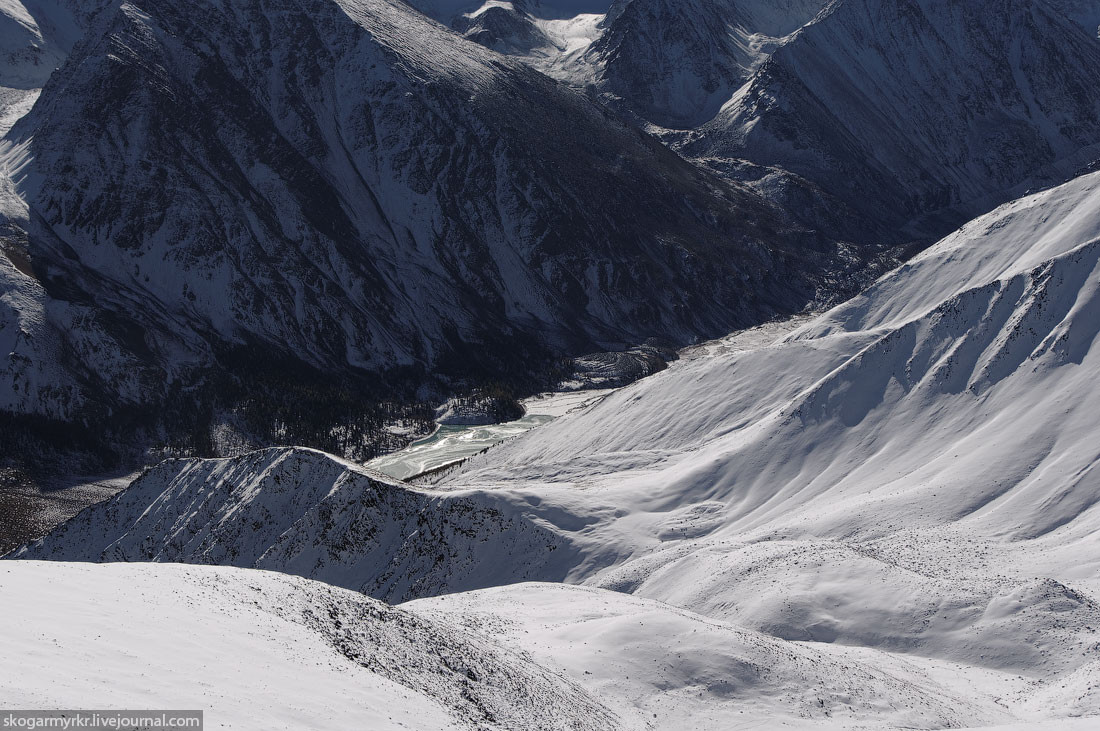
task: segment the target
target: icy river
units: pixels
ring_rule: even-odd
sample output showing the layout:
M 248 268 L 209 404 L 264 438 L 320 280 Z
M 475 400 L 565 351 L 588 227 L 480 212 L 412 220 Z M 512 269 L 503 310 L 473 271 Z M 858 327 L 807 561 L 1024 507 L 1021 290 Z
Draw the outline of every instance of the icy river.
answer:
M 506 423 L 471 426 L 441 426 L 430 436 L 415 442 L 402 450 L 372 460 L 365 465 L 398 479 L 405 479 L 461 461 L 486 449 L 551 421 L 575 409 L 581 408 L 601 399 L 614 389 L 546 393 L 521 401 L 527 413 L 520 419 Z

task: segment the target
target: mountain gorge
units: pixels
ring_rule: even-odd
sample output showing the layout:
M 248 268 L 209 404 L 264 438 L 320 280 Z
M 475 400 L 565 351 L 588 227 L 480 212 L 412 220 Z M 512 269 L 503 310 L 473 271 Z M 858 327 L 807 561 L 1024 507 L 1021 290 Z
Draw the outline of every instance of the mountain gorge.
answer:
M 297 432 L 323 435 L 353 416 L 349 404 L 443 398 L 451 390 L 500 380 L 531 390 L 561 357 L 631 346 L 652 337 L 680 345 L 845 297 L 879 271 L 1010 196 L 1064 179 L 1095 160 L 1100 142 L 1096 89 L 1100 52 L 1087 7 L 1072 3 L 1008 2 L 994 14 L 951 2 L 660 0 L 495 3 L 284 0 L 205 4 L 189 13 L 170 0 L 76 3 L 43 2 L 14 5 L 7 15 L 7 134 L 2 144 L 4 233 L 2 342 L 8 346 L 0 405 L 17 429 L 49 435 L 70 425 L 112 421 L 109 442 L 185 443 L 203 453 L 218 414 L 269 401 L 291 416 L 316 395 L 339 405 L 314 410 L 317 423 Z M 416 7 L 459 32 L 438 27 Z
M 804 0 L 782 3 L 712 0 L 678 3 L 661 0 L 633 0 L 613 4 L 604 23 L 605 29 L 585 53 L 585 62 L 600 67 L 598 88 L 616 99 L 616 105 L 661 128 L 692 129 L 710 121 L 784 38 L 811 20 L 826 4 L 821 0 Z

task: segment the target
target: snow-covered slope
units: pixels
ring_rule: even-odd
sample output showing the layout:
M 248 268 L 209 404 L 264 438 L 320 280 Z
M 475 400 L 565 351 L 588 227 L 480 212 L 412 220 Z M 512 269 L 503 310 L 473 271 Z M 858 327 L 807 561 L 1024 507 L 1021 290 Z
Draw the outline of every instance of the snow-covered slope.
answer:
M 6 703 L 19 708 L 202 708 L 207 724 L 230 729 L 479 729 L 554 730 L 788 728 L 944 728 L 1032 719 L 1036 730 L 1050 701 L 1039 686 L 1017 676 L 839 646 L 787 642 L 652 601 L 597 589 L 544 584 L 526 584 L 418 601 L 397 608 L 316 582 L 253 570 L 156 564 L 101 565 L 27 561 L 0 565 L 0 604 L 9 623 L 0 644 L 11 661 L 0 668 Z M 1067 719 L 1056 728 L 1083 731 L 1090 726 Z
M 618 97 L 626 109 L 647 121 L 663 127 L 693 128 L 710 120 L 759 65 L 765 61 L 781 39 L 812 19 L 827 3 L 823 0 L 789 0 L 785 2 L 744 2 L 740 0 L 630 0 L 617 2 L 608 14 L 603 33 L 586 51 L 584 62 L 599 68 L 595 76 L 600 90 Z
M 476 42 L 503 53 L 521 58 L 539 69 L 574 86 L 599 92 L 604 100 L 641 120 L 666 127 L 691 128 L 709 120 L 782 39 L 809 21 L 827 4 L 826 0 L 595 0 L 577 3 L 543 0 L 444 2 L 410 0 L 410 4 Z
M 522 57 L 538 65 L 556 66 L 589 43 L 598 33 L 598 26 L 614 0 L 406 0 L 409 4 L 430 17 L 460 33 L 468 39 L 502 53 Z
M 568 416 L 475 459 L 445 483 L 539 491 L 542 501 L 569 505 L 582 530 L 559 524 L 586 557 L 570 578 L 651 597 L 789 638 L 834 641 L 898 650 L 1029 674 L 1095 673 L 1100 566 L 1095 559 L 1100 528 L 1095 378 L 1100 299 L 1100 175 L 1093 174 L 1003 207 L 967 226 L 872 286 L 866 293 L 763 348 L 720 341 L 580 413 Z
M 239 460 L 164 464 L 115 498 L 73 520 L 22 553 L 23 557 L 221 561 L 324 578 L 396 600 L 535 579 L 587 584 L 667 604 L 780 640 L 822 642 L 863 649 L 839 650 L 935 698 L 957 673 L 960 697 L 910 707 L 936 716 L 928 725 L 1087 717 L 1100 713 L 1096 689 L 1100 645 L 1100 483 L 1094 381 L 1100 367 L 1100 172 L 996 209 L 926 251 L 850 302 L 784 331 L 778 324 L 687 350 L 671 367 L 471 460 L 434 490 L 415 492 L 309 451 L 257 453 Z M 643 684 L 666 682 L 683 667 L 672 662 L 671 675 L 630 676 Z M 639 687 L 619 682 L 617 692 L 638 697 Z
M 1023 718 L 1032 719 L 1035 728 L 1086 729 L 1095 719 L 1076 723 L 1070 719 L 1042 723 L 1072 691 L 1044 687 L 1013 674 L 966 667 L 962 665 L 833 644 L 784 641 L 657 602 L 605 590 L 556 584 L 522 584 L 410 602 L 401 607 L 433 620 L 459 621 L 531 654 L 542 666 L 561 668 L 614 710 L 630 728 L 714 730 L 737 728 L 955 728 L 1001 724 Z
M 457 37 L 401 3 L 384 0 L 252 0 L 248 2 L 135 0 L 108 10 L 45 88 L 35 108 L 8 134 L 3 151 L 11 186 L 6 215 L 50 304 L 47 318 L 63 340 L 88 339 L 149 384 L 138 391 L 145 404 L 201 381 L 200 368 L 247 371 L 235 357 L 245 351 L 252 362 L 292 362 L 343 375 L 396 369 L 482 376 L 543 364 L 551 353 L 641 341 L 654 333 L 684 342 L 802 305 L 812 294 L 830 258 L 820 235 L 794 230 L 777 211 L 747 190 L 726 185 L 619 122 L 597 105 L 526 67 Z M 71 413 L 97 400 L 108 409 L 126 403 L 131 392 L 92 358 L 72 380 L 96 383 L 64 403 L 40 392 L 20 392 L 15 410 L 54 416 Z M 90 307 L 95 337 L 49 313 Z
M 610 729 L 622 727 L 612 713 L 572 681 L 531 661 L 530 657 L 447 619 L 429 620 L 344 590 L 272 573 L 221 568 L 156 565 L 112 565 L 12 562 L 0 567 L 0 601 L 9 626 L 0 642 L 7 660 L 0 671 L 6 706 L 21 708 L 163 708 L 204 710 L 206 727 L 241 729 L 515 729 Z
M 100 12 L 110 4 L 110 0 L 0 0 L 0 106 L 7 106 L 13 91 L 36 92 L 42 88 L 53 71 L 60 66 L 69 52 Z
M 0 5 L 0 86 L 19 89 L 40 88 L 53 70 L 61 63 L 57 52 L 45 38 L 35 19 L 18 0 L 4 0 Z

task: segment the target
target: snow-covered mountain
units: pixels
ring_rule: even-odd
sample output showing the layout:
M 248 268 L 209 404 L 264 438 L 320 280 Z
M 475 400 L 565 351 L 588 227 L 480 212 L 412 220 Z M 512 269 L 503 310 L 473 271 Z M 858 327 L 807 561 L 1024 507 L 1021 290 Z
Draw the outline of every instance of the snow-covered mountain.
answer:
M 1096 4 L 1067 0 L 616 0 L 390 0 L 0 1 L 0 450 L 21 451 L 35 428 L 63 443 L 162 411 L 208 407 L 196 392 L 219 373 L 262 381 L 272 368 L 303 388 L 308 410 L 356 378 L 430 379 L 515 372 L 565 351 L 601 350 L 575 364 L 578 381 L 636 368 L 651 374 L 437 474 L 421 488 L 310 448 L 269 448 L 225 459 L 169 459 L 0 562 L 0 608 L 8 622 L 0 682 L 10 703 L 32 707 L 203 707 L 225 726 L 529 729 L 928 728 L 1074 729 L 1100 723 L 1100 194 L 1100 45 Z M 657 334 L 677 344 L 795 310 L 891 244 L 917 241 L 1014 195 L 827 312 L 771 322 L 667 355 L 625 347 Z M 477 397 L 448 401 L 439 416 L 456 419 Z M 505 387 L 483 396 L 513 404 Z
M 823 0 L 561 1 L 417 3 L 417 7 L 512 59 L 463 39 L 403 3 L 389 0 L 252 0 L 244 4 L 136 0 L 118 5 L 47 0 L 4 6 L 17 54 L 11 74 L 40 73 L 0 95 L 0 131 L 21 118 L 0 144 L 4 301 L 0 408 L 63 422 L 149 425 L 213 381 L 268 383 L 270 370 L 348 389 L 414 390 L 430 379 L 509 377 L 539 369 L 559 354 L 621 349 L 656 335 L 681 344 L 796 310 L 817 296 L 850 291 L 851 278 L 889 247 L 927 239 L 1023 188 L 1055 182 L 1095 159 L 1100 141 L 1100 42 L 1090 33 L 1087 4 L 1009 1 L 1000 13 L 938 1 Z M 716 174 L 695 167 L 607 112 L 592 97 L 607 102 Z M 531 44 L 505 48 L 478 35 L 506 30 L 514 15 L 531 27 Z M 532 66 L 586 91 L 576 93 L 532 70 Z M 38 99 L 35 84 L 64 59 Z
M 136 0 L 105 9 L 3 143 L 7 259 L 7 301 L 35 301 L 35 312 L 8 315 L 3 330 L 24 333 L 5 359 L 6 409 L 69 420 L 140 408 L 201 383 L 205 372 L 253 373 L 254 365 L 284 362 L 343 376 L 383 371 L 484 376 L 524 370 L 559 353 L 611 348 L 660 335 L 682 343 L 800 307 L 812 297 L 831 261 L 846 267 L 819 235 L 790 225 L 785 215 L 746 188 L 727 185 L 625 125 L 590 100 L 528 68 L 448 32 L 402 3 L 385 0 L 251 0 L 245 3 Z
M 0 83 L 3 87 L 19 89 L 30 88 L 40 88 L 53 70 L 60 64 L 60 55 L 43 33 L 36 20 L 23 5 L 13 0 L 8 0 L 0 5 Z
M 827 4 L 826 0 L 689 0 L 683 3 L 666 0 L 592 0 L 580 3 L 556 0 L 530 0 L 471 2 L 434 2 L 430 0 L 408 0 L 413 6 L 474 41 L 508 55 L 520 57 L 546 73 L 578 87 L 599 92 L 606 101 L 640 120 L 665 127 L 691 128 L 708 121 L 784 38 L 812 19 Z
M 1100 156 L 1100 101 L 1092 91 L 1100 81 L 1100 13 L 1095 2 L 1072 0 L 1012 0 L 996 5 L 938 0 L 690 0 L 621 0 L 566 21 L 544 21 L 531 7 L 492 1 L 477 12 L 512 12 L 545 38 L 534 45 L 487 43 L 599 97 L 638 125 L 660 134 L 673 148 L 733 179 L 753 182 L 762 193 L 801 215 L 809 225 L 854 242 L 928 243 L 973 217 L 1028 190 L 1065 181 Z M 424 9 L 461 31 L 471 10 L 448 5 Z
M 116 497 L 89 508 L 42 540 L 19 551 L 18 557 L 74 561 L 168 561 L 265 569 L 294 574 L 359 591 L 391 602 L 536 578 L 562 580 L 574 561 L 562 539 L 493 494 L 450 494 L 443 496 L 421 491 L 317 451 L 291 448 L 262 450 L 230 460 L 170 460 L 149 471 Z
M 895 227 L 911 224 L 914 237 L 949 230 L 1027 187 L 1060 182 L 1100 155 L 1100 98 L 1092 92 L 1100 81 L 1100 42 L 1043 1 L 1017 0 L 988 5 L 930 0 L 840 0 L 783 43 L 711 121 L 696 131 L 682 151 L 700 158 L 744 158 L 761 165 L 778 167 L 807 179 L 843 201 L 865 219 Z
M 838 644 L 829 655 L 863 663 L 901 683 L 897 691 L 918 704 L 894 707 L 896 725 L 935 727 L 1057 720 L 1100 715 L 1100 490 L 1093 385 L 1100 362 L 1100 172 L 1010 203 L 967 225 L 871 286 L 864 294 L 815 318 L 770 325 L 685 351 L 665 370 L 470 460 L 430 491 L 391 483 L 309 450 L 268 451 L 233 460 L 167 463 L 18 554 L 19 558 L 188 561 L 274 568 L 362 589 L 395 600 L 535 579 L 585 585 L 596 592 L 537 597 L 522 586 L 483 595 L 459 594 L 421 604 L 483 616 L 509 617 L 508 606 L 527 606 L 511 619 L 537 636 L 528 639 L 536 656 L 571 666 L 583 678 L 583 649 L 574 642 L 588 631 L 622 653 L 605 658 L 600 685 L 644 708 L 652 688 L 698 687 L 724 660 L 702 661 L 698 653 L 636 648 L 611 630 L 628 620 L 647 627 L 647 606 L 628 601 L 656 601 L 712 623 L 714 632 L 747 632 L 728 651 L 752 666 L 761 651 L 774 659 L 803 645 L 762 645 L 758 632 L 789 643 Z M 673 707 L 729 723 L 718 686 L 707 686 L 698 706 L 672 691 L 650 705 L 658 716 Z M 851 723 L 882 720 L 885 707 L 850 702 Z M 655 637 L 677 636 L 667 608 L 653 618 Z M 562 624 L 548 615 L 564 602 L 578 619 Z M 625 681 L 607 677 L 616 660 L 624 662 Z M 632 594 L 637 599 L 609 601 L 602 590 Z M 625 667 L 645 663 L 652 673 L 625 672 Z M 826 709 L 837 689 L 816 696 Z M 788 713 L 806 700 L 786 697 Z
M 603 32 L 585 52 L 585 62 L 600 69 L 596 75 L 598 89 L 619 99 L 625 108 L 647 121 L 662 127 L 693 128 L 709 121 L 774 49 L 781 39 L 811 20 L 826 4 L 825 0 L 790 0 L 784 2 L 729 0 L 692 0 L 686 3 L 667 0 L 621 0 L 610 8 Z
M 543 503 L 571 505 L 570 518 L 558 524 L 585 557 L 572 579 L 645 596 L 793 639 L 832 641 L 910 652 L 1036 676 L 1094 677 L 1098 611 L 1097 512 L 1095 392 L 1100 268 L 1100 175 L 1094 174 L 1016 202 L 974 221 L 872 286 L 866 293 L 764 346 L 735 337 L 709 346 L 651 377 L 468 463 L 443 485 L 537 491 Z M 1095 700 L 1086 694 L 1070 706 L 1095 713 Z

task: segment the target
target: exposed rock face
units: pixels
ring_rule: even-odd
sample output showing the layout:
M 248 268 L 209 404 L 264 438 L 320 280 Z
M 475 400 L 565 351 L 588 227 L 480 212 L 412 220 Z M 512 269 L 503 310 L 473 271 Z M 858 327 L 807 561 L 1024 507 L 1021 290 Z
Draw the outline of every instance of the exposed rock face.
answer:
M 1090 0 L 1047 0 L 1048 4 L 1079 24 L 1090 35 L 1100 38 L 1100 5 Z
M 776 44 L 775 38 L 790 33 L 812 18 L 824 4 L 824 0 L 802 0 L 768 8 L 769 3 L 745 3 L 734 0 L 618 0 L 607 15 L 604 32 L 586 53 L 586 62 L 599 67 L 598 88 L 622 99 L 625 107 L 649 122 L 669 128 L 692 128 L 711 120 Z
M 418 3 L 442 19 L 464 18 L 466 34 L 520 58 L 505 58 L 442 28 L 404 3 L 381 0 L 130 1 L 116 5 L 43 1 L 5 11 L 13 47 L 39 54 L 41 63 L 9 67 L 22 75 L 69 54 L 34 107 L 3 140 L 0 197 L 5 221 L 0 366 L 3 411 L 88 423 L 186 395 L 215 371 L 246 376 L 258 364 L 362 381 L 397 372 L 414 381 L 429 373 L 478 378 L 525 371 L 558 355 L 623 349 L 655 335 L 679 345 L 799 308 L 823 292 L 846 292 L 841 271 L 863 271 L 885 244 L 923 243 L 1021 188 L 1057 181 L 1093 161 L 1100 138 L 1100 51 L 1087 4 L 1005 1 L 994 11 L 938 0 L 843 0 L 627 2 Z M 713 172 L 702 171 L 609 113 L 589 96 L 604 98 Z M 525 59 L 589 90 L 582 96 L 532 70 Z
M 436 422 L 441 425 L 460 426 L 487 425 L 508 422 L 522 418 L 525 412 L 524 407 L 512 397 L 475 393 L 469 396 L 451 398 L 435 410 Z
M 702 0 L 676 3 L 635 0 L 617 10 L 617 16 L 589 52 L 602 65 L 601 88 L 623 98 L 628 108 L 645 119 L 665 127 L 692 127 L 711 118 L 741 83 L 751 59 L 733 25 L 737 20 L 726 5 Z

